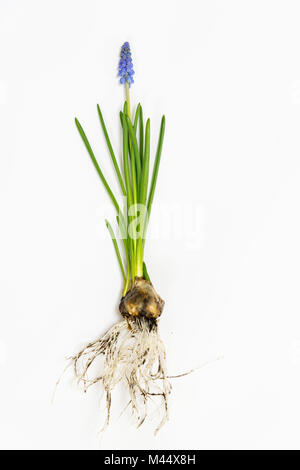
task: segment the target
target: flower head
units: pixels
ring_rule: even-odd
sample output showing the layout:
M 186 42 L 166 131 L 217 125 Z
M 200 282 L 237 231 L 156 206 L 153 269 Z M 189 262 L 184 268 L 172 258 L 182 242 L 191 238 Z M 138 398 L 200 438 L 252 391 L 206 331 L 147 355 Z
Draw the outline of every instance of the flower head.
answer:
M 119 64 L 119 70 L 118 75 L 120 78 L 120 83 L 123 84 L 128 83 L 130 87 L 130 85 L 134 82 L 133 77 L 134 73 L 131 55 L 130 47 L 128 42 L 126 42 L 122 45 Z

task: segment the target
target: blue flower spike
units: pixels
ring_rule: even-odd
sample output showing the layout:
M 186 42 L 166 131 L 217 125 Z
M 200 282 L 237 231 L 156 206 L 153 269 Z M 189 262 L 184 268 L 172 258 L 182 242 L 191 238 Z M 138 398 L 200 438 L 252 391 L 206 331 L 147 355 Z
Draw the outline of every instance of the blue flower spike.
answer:
M 120 78 L 120 83 L 123 84 L 127 85 L 130 87 L 134 82 L 133 77 L 134 73 L 131 55 L 130 46 L 128 42 L 126 42 L 122 45 L 121 50 L 119 65 L 119 70 L 118 75 Z

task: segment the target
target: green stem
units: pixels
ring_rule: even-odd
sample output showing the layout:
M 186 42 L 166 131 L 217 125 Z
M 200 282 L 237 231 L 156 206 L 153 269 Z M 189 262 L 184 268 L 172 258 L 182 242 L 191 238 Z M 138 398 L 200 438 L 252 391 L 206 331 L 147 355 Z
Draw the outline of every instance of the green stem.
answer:
M 129 84 L 126 82 L 125 86 L 126 90 L 126 96 L 127 106 L 127 110 L 129 118 L 130 118 L 130 97 L 129 88 Z

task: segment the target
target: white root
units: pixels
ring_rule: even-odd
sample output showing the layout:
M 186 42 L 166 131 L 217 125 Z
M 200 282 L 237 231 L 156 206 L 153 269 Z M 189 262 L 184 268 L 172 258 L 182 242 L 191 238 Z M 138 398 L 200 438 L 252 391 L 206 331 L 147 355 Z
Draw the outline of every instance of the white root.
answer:
M 134 318 L 130 317 L 116 324 L 111 328 L 99 339 L 89 344 L 75 356 L 71 358 L 74 365 L 74 371 L 79 383 L 83 385 L 84 391 L 97 382 L 101 382 L 106 393 L 107 417 L 103 430 L 108 426 L 110 418 L 111 393 L 115 386 L 122 381 L 127 387 L 129 392 L 131 408 L 136 419 L 138 427 L 142 425 L 147 416 L 147 407 L 149 399 L 153 397 L 160 399 L 163 410 L 163 417 L 155 431 L 156 433 L 161 428 L 168 418 L 168 396 L 171 391 L 171 385 L 167 378 L 165 362 L 166 356 L 165 348 L 159 335 L 156 322 L 142 317 Z M 90 367 L 99 356 L 103 356 L 104 362 L 101 373 L 95 377 L 89 377 Z

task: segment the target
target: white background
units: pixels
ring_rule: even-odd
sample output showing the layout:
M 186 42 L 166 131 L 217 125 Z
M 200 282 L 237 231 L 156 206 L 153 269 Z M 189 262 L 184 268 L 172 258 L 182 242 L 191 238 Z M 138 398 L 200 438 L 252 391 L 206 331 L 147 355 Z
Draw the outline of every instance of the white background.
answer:
M 299 448 L 300 340 L 300 230 L 299 219 L 300 193 L 300 97 L 299 26 L 300 4 L 296 1 L 143 1 L 0 0 L 0 118 L 1 122 L 0 155 L 0 309 L 0 444 L 1 448 L 48 449 L 136 449 Z M 100 102 L 117 154 L 120 149 L 119 111 L 125 94 L 116 77 L 119 49 L 125 40 L 130 41 L 136 73 L 131 97 L 134 107 L 140 99 L 145 113 L 152 118 L 153 146 L 157 137 L 161 113 L 166 113 L 166 135 L 158 187 L 153 208 L 153 227 L 161 208 L 193 208 L 187 224 L 194 232 L 172 233 L 148 240 L 146 259 L 153 283 L 167 303 L 159 327 L 167 348 L 169 373 L 176 374 L 212 361 L 189 376 L 173 381 L 170 422 L 154 438 L 152 422 L 136 431 L 127 412 L 120 416 L 122 396 L 115 391 L 111 426 L 100 441 L 96 434 L 102 424 L 104 403 L 99 403 L 100 389 L 83 395 L 66 375 L 51 406 L 53 387 L 65 364 L 65 357 L 99 335 L 120 318 L 117 309 L 122 281 L 109 236 L 104 231 L 104 218 L 113 212 L 74 125 L 74 115 L 79 117 L 94 147 L 97 156 L 114 189 L 118 189 L 98 121 L 96 103 Z

